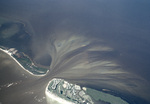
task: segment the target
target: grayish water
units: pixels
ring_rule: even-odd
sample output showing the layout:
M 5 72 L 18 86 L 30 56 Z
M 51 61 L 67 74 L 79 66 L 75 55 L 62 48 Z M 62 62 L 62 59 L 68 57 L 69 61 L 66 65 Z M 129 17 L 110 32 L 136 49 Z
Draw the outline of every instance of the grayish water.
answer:
M 105 88 L 120 92 L 124 94 L 128 94 L 136 96 L 148 101 L 150 98 L 150 79 L 149 75 L 150 63 L 150 13 L 150 1 L 146 0 L 117 0 L 113 1 L 109 0 L 88 0 L 84 1 L 78 0 L 25 0 L 27 1 L 19 0 L 10 1 L 2 0 L 0 2 L 0 15 L 11 20 L 9 21 L 19 21 L 24 23 L 27 31 L 32 37 L 32 42 L 30 46 L 35 59 L 39 59 L 46 54 L 50 55 L 52 59 L 50 62 L 50 72 L 45 77 L 34 77 L 29 75 L 24 71 L 12 60 L 8 56 L 1 52 L 0 55 L 0 83 L 1 87 L 0 92 L 0 101 L 3 104 L 38 104 L 36 103 L 46 104 L 44 90 L 49 80 L 54 77 L 60 77 L 82 85 L 91 86 L 98 89 Z M 2 85 L 6 85 L 13 82 L 19 83 L 13 85 L 10 87 L 2 87 Z M 39 103 L 37 99 L 41 99 Z

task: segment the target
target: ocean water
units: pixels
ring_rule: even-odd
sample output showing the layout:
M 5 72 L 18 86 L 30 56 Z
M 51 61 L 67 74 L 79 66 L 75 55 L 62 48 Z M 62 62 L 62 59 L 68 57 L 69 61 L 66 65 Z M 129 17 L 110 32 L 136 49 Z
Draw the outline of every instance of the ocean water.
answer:
M 149 96 L 150 88 L 150 79 L 149 75 L 150 63 L 150 35 L 149 37 L 150 29 L 150 14 L 149 12 L 150 8 L 148 0 L 135 0 L 137 1 L 123 0 L 108 1 L 102 0 L 85 1 L 75 0 L 37 0 L 27 1 L 19 0 L 8 1 L 0 0 L 0 17 L 7 19 L 7 22 L 15 22 L 24 24 L 23 29 L 19 29 L 30 36 L 30 39 L 22 38 L 24 44 L 20 44 L 20 42 L 16 40 L 16 47 L 21 47 L 21 49 L 25 49 L 27 54 L 32 57 L 32 59 L 44 65 L 49 65 L 49 73 L 43 77 L 35 77 L 30 75 L 19 66 L 7 55 L 0 51 L 0 102 L 3 104 L 17 104 L 22 103 L 35 104 L 39 103 L 46 104 L 46 98 L 44 92 L 46 86 L 51 79 L 55 77 L 62 78 L 81 85 L 84 86 L 88 86 L 98 90 L 109 89 L 112 94 L 119 96 L 133 104 L 149 104 L 150 94 Z

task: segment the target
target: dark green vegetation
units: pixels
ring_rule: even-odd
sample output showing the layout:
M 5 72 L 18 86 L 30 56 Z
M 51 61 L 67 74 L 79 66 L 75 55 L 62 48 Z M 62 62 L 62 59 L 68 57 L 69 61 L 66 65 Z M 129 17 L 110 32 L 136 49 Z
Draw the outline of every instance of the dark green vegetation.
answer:
M 46 68 L 39 67 L 34 65 L 30 58 L 22 53 L 17 53 L 17 56 L 15 53 L 13 56 L 25 69 L 36 75 L 39 75 L 46 74 L 47 70 Z
M 86 94 L 80 86 L 73 84 L 67 82 L 61 79 L 55 79 L 51 80 L 51 81 L 48 86 L 48 90 L 53 94 L 68 101 L 72 102 L 76 104 L 94 104 L 92 100 L 89 95 Z
M 62 98 L 68 101 L 74 102 L 76 104 L 87 104 L 85 103 L 92 104 L 130 104 L 128 103 L 119 97 L 106 93 L 105 93 L 101 91 L 95 90 L 91 88 L 82 87 L 82 88 L 78 85 L 73 84 L 69 83 L 68 82 L 63 80 L 64 79 L 55 79 L 51 80 L 51 81 L 48 86 L 48 90 L 53 94 Z M 86 102 L 86 103 L 84 102 L 85 100 Z
M 58 86 L 61 86 L 61 88 L 63 91 L 67 91 L 62 87 L 63 83 L 64 82 L 61 82 L 58 84 L 56 89 L 54 90 L 50 87 L 52 86 L 54 82 L 51 82 L 48 87 L 48 89 L 51 93 L 52 91 L 52 95 L 53 94 L 68 101 L 72 102 L 73 100 L 71 98 L 67 97 L 62 94 L 64 92 L 59 93 Z

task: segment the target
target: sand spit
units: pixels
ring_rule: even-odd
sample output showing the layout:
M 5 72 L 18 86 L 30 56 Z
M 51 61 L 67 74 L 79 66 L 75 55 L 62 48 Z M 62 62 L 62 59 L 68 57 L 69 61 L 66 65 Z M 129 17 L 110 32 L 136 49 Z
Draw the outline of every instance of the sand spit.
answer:
M 9 55 L 19 66 L 30 74 L 34 76 L 44 76 L 50 71 L 48 70 L 46 74 L 38 75 L 36 75 L 32 73 L 28 70 L 23 67 L 12 55 L 12 53 L 11 53 L 7 50 L 5 50 L 1 48 L 0 49 L 0 50 Z

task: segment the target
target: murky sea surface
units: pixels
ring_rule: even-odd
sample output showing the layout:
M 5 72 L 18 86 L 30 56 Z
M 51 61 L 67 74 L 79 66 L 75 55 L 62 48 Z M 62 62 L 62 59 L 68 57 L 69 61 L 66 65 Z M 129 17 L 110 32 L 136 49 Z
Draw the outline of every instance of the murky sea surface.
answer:
M 55 77 L 62 78 L 75 83 L 97 89 L 98 90 L 107 89 L 111 90 L 113 94 L 121 97 L 132 104 L 150 104 L 150 35 L 149 37 L 150 31 L 150 1 L 146 0 L 116 0 L 112 1 L 100 0 L 88 0 L 84 1 L 78 0 L 25 0 L 27 1 L 19 0 L 10 1 L 2 0 L 0 2 L 0 17 L 7 19 L 7 22 L 16 22 L 24 24 L 24 29 L 25 33 L 30 35 L 30 41 L 23 39 L 25 41 L 23 45 L 16 41 L 16 47 L 24 47 L 30 51 L 26 52 L 33 59 L 44 65 L 49 65 L 49 72 L 46 76 L 40 77 L 36 77 L 31 75 L 25 71 L 12 59 L 8 55 L 1 51 L 0 52 L 0 104 L 47 104 L 45 94 L 44 95 L 45 88 L 50 80 Z

